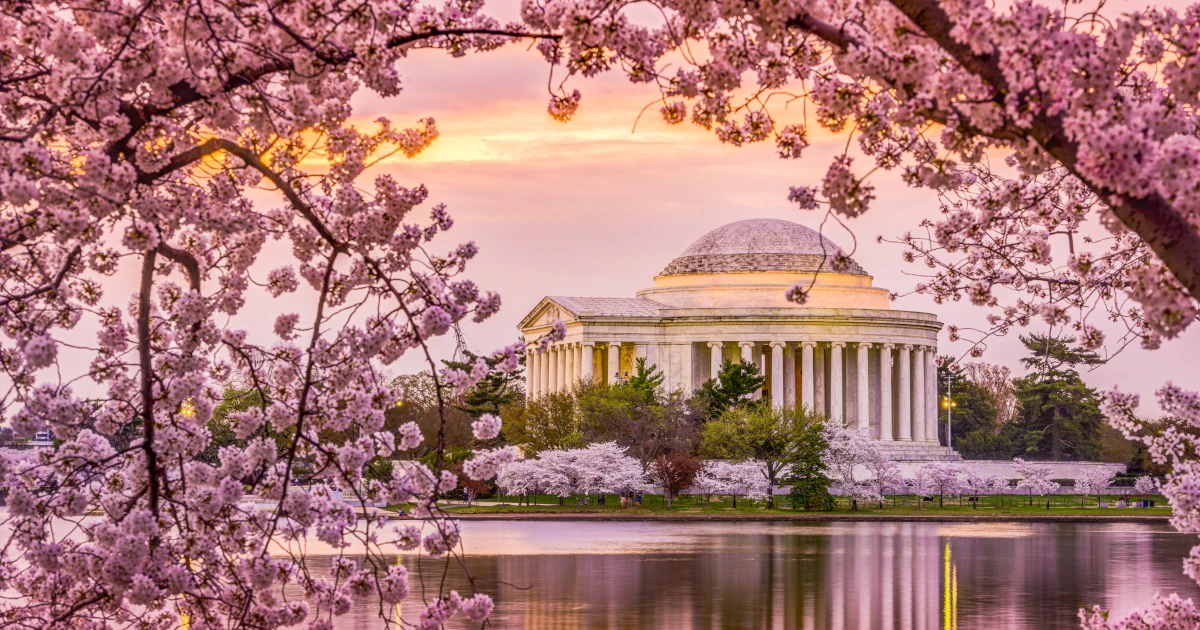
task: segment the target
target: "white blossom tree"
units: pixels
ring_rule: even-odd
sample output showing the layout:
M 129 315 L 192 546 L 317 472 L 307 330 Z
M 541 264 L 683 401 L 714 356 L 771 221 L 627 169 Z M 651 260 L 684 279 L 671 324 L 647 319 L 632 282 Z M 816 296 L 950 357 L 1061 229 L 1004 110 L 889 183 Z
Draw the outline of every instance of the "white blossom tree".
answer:
M 537 458 L 510 463 L 500 471 L 501 485 L 508 483 L 515 487 L 534 487 L 559 497 L 561 506 L 566 497 L 576 494 L 587 495 L 609 493 L 627 494 L 648 491 L 653 487 L 647 480 L 639 461 L 628 455 L 626 449 L 613 442 L 603 442 L 576 449 L 554 449 L 542 451 Z M 512 477 L 519 474 L 528 475 L 528 482 L 513 481 Z
M 1003 482 L 997 475 L 984 475 L 978 466 L 968 464 L 960 467 L 960 477 L 961 487 L 964 492 L 970 493 L 974 500 L 974 508 L 978 509 L 979 496 L 991 493 Z
M 872 488 L 871 492 L 880 498 L 882 508 L 882 497 L 906 492 L 908 487 L 898 466 L 876 449 L 876 455 L 869 458 L 864 464 L 871 477 L 864 482 Z
M 1156 489 L 1156 483 L 1152 477 L 1144 475 L 1139 477 L 1135 480 L 1134 487 L 1135 491 L 1140 495 L 1147 496 L 1154 493 Z
M 1103 491 L 1109 487 L 1115 477 L 1115 473 L 1103 465 L 1088 468 L 1079 474 L 1075 479 L 1075 488 L 1085 497 L 1091 494 L 1097 495 L 1098 502 Z
M 939 501 L 939 507 L 944 507 L 944 497 L 961 494 L 962 486 L 960 478 L 961 470 L 956 464 L 938 461 L 924 464 L 917 471 L 916 478 L 925 480 L 923 485 L 930 494 L 937 494 Z
M 1057 492 L 1060 486 L 1058 482 L 1053 481 L 1049 478 L 1052 473 L 1051 466 L 1023 460 L 1022 458 L 1014 458 L 1014 470 L 1020 477 L 1016 486 L 1018 490 L 1025 489 L 1029 494 L 1031 506 L 1033 495 L 1043 496 L 1047 494 Z
M 836 487 L 841 494 L 851 499 L 853 509 L 857 509 L 858 500 L 868 501 L 881 499 L 882 495 L 875 484 L 864 483 L 863 474 L 867 469 L 867 464 L 883 457 L 875 443 L 865 431 L 837 426 L 830 423 L 823 428 L 827 445 L 821 456 L 823 462 L 832 475 Z
M 771 487 L 761 463 L 752 460 L 735 463 L 723 460 L 706 460 L 693 483 L 693 490 L 709 497 L 715 495 L 730 496 L 733 500 L 733 507 L 737 508 L 737 497 L 744 497 L 754 500 L 765 499 L 769 494 Z

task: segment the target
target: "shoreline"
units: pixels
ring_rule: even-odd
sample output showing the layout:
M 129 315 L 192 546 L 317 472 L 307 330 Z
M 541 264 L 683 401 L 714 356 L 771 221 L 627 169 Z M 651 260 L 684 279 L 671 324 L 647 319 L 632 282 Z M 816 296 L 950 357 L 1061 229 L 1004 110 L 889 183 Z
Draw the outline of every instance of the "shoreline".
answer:
M 1168 523 L 1170 515 L 1105 515 L 1101 516 L 1065 515 L 992 514 L 988 515 L 885 515 L 825 514 L 818 513 L 763 515 L 680 514 L 676 515 L 653 514 L 631 515 L 580 513 L 559 514 L 551 513 L 517 514 L 506 513 L 486 514 L 455 514 L 450 510 L 446 517 L 454 520 L 495 521 L 564 521 L 697 522 L 1052 522 L 1077 523 Z

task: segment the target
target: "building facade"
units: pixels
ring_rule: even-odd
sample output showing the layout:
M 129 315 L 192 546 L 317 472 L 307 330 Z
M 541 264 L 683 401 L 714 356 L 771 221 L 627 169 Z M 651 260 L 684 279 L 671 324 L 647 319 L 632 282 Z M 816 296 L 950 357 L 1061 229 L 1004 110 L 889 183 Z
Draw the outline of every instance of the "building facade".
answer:
M 872 277 L 828 239 L 800 224 L 774 219 L 754 219 L 729 224 L 702 236 L 654 278 L 654 285 L 629 298 L 545 296 L 518 326 L 532 350 L 527 358 L 527 389 L 531 398 L 566 389 L 583 378 L 609 384 L 630 375 L 638 357 L 662 370 L 666 389 L 688 393 L 715 375 L 725 360 L 753 361 L 767 377 L 763 393 L 776 405 L 804 405 L 838 422 L 869 431 L 891 458 L 901 460 L 945 459 L 937 439 L 936 343 L 941 324 L 933 314 L 891 309 L 887 290 L 872 286 Z M 549 332 L 557 319 L 566 323 L 567 336 L 544 353 L 533 353 L 534 342 Z M 806 287 L 807 297 L 802 306 L 786 300 L 786 292 L 796 285 Z M 832 272 L 832 263 L 841 256 L 840 272 Z

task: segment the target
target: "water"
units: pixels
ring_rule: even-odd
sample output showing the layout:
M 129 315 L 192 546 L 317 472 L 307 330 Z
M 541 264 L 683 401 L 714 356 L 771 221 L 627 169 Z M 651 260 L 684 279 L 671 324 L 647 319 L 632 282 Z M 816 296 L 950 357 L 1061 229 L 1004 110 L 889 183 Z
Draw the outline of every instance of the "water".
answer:
M 495 628 L 777 628 L 930 630 L 936 628 L 1075 629 L 1079 606 L 1100 605 L 1118 619 L 1156 594 L 1174 592 L 1200 600 L 1200 588 L 1181 574 L 1181 560 L 1197 539 L 1173 532 L 1167 524 L 903 523 L 770 523 L 524 522 L 470 521 L 462 523 L 469 567 L 478 585 L 497 601 L 492 620 Z M 361 602 L 349 614 L 334 620 L 338 630 L 379 628 L 377 603 Z M 470 593 L 461 568 L 450 569 L 446 587 Z M 426 560 L 420 563 L 428 579 L 445 564 Z M 421 608 L 414 601 L 402 609 L 403 618 L 413 620 Z M 415 569 L 414 556 L 396 559 Z

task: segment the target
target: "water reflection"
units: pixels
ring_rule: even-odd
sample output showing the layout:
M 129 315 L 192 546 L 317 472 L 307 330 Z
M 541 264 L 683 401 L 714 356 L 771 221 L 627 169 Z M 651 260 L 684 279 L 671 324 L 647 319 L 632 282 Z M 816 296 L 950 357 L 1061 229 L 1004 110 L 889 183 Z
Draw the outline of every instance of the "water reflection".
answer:
M 858 523 L 802 524 L 719 523 L 467 522 L 463 527 L 477 583 L 497 599 L 493 622 L 497 628 L 766 628 L 930 630 L 936 628 L 1073 628 L 1080 605 L 1100 604 L 1119 618 L 1160 590 L 1198 597 L 1200 590 L 1181 574 L 1180 561 L 1194 542 L 1164 525 Z M 336 624 L 342 630 L 378 627 L 377 604 L 365 603 Z M 469 592 L 463 575 L 452 572 L 448 587 Z M 413 620 L 420 608 L 412 603 L 403 608 L 403 618 Z M 437 570 L 442 564 L 422 560 L 423 571 Z M 413 569 L 415 557 L 400 558 Z

